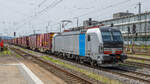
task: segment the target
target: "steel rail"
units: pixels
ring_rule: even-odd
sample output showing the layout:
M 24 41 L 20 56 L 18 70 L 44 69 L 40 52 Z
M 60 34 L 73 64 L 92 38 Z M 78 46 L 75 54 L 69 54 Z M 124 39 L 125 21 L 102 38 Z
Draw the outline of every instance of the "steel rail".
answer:
M 76 79 L 75 83 L 76 82 L 78 81 L 81 82 L 81 84 L 93 84 L 93 82 L 89 80 L 86 79 L 73 73 L 70 72 L 59 67 L 56 66 L 38 57 L 35 56 L 28 53 L 27 53 L 19 49 L 16 49 L 16 48 L 9 48 L 14 51 L 14 52 L 22 56 L 25 58 L 26 58 L 26 56 L 29 56 L 51 67 L 55 68 L 57 70 L 63 73 L 65 73 L 65 75 L 69 76 L 70 78 L 74 80 Z M 72 81 L 70 80 L 70 81 Z M 72 77 L 72 78 L 71 77 Z M 79 84 L 80 84 L 80 83 Z
M 142 60 L 146 61 L 150 61 L 150 59 L 141 57 L 138 57 L 128 56 L 129 59 Z
M 141 78 L 131 75 L 124 73 L 121 72 L 125 71 L 123 72 L 128 72 L 132 74 L 135 74 L 140 76 L 144 76 L 149 78 L 150 76 L 150 75 L 145 74 L 133 71 L 129 71 L 121 69 L 123 70 L 121 71 L 115 70 L 117 71 L 113 70 L 107 69 L 100 67 L 102 68 L 95 68 L 101 70 L 105 72 L 107 72 L 118 75 L 129 78 L 136 80 L 138 80 L 142 82 L 147 83 L 149 84 L 150 82 L 150 80 L 147 80 L 143 78 Z M 84 65 L 92 68 L 94 68 L 88 65 Z M 39 57 L 35 57 L 34 55 L 34 58 L 39 59 Z M 30 56 L 30 55 L 33 56 L 30 54 L 26 53 Z M 40 59 L 40 60 L 45 62 L 45 61 Z M 133 63 L 134 64 L 137 62 Z M 84 78 L 83 80 L 85 80 Z M 89 84 L 91 84 L 90 82 Z M 127 62 L 126 61 L 126 63 L 127 63 Z M 128 63 L 129 63 L 129 62 L 128 61 Z M 149 66 L 150 68 L 150 65 Z M 54 65 L 54 67 L 55 67 L 55 66 Z

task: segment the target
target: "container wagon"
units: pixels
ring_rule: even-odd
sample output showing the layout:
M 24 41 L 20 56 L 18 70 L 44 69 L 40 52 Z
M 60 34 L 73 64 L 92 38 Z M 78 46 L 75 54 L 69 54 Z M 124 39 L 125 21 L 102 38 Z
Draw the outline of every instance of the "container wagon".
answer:
M 37 35 L 37 47 L 39 51 L 44 52 L 51 53 L 52 45 L 52 40 L 54 33 L 44 33 L 46 34 L 41 34 Z
M 37 47 L 37 34 L 35 35 L 30 35 L 29 38 L 29 48 L 36 51 L 38 50 Z
M 24 36 L 23 38 L 22 36 L 21 43 L 21 47 L 28 48 L 29 46 L 29 38 L 28 40 L 29 37 L 28 36 Z

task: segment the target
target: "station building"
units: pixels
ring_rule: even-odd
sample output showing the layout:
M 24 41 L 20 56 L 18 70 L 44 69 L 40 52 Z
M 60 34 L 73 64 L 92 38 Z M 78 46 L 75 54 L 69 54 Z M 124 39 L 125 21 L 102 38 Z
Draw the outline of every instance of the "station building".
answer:
M 112 25 L 118 29 L 120 29 L 124 37 L 124 39 L 126 44 L 131 43 L 134 39 L 135 44 L 138 45 L 150 45 L 150 12 L 143 13 L 139 14 L 127 13 L 122 12 L 114 14 L 113 15 L 113 19 L 112 19 L 101 21 L 97 24 L 104 24 L 106 26 L 110 26 Z

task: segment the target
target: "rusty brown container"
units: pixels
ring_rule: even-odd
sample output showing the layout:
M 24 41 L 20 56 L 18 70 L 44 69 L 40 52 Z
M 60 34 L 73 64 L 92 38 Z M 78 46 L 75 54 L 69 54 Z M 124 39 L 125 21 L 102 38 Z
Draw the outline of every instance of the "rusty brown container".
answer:
M 37 49 L 37 35 L 32 35 L 28 37 L 29 42 L 28 46 L 29 44 L 29 48 L 35 50 L 33 49 Z

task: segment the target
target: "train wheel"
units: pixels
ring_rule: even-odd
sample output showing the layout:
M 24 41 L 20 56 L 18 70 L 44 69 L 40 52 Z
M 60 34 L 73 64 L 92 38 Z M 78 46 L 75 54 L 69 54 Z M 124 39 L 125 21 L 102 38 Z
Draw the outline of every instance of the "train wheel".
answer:
M 78 56 L 74 57 L 76 58 L 76 62 L 79 63 L 80 61 Z
M 97 65 L 96 61 L 92 60 L 91 60 L 90 64 L 92 67 L 96 67 Z
M 83 58 L 82 60 L 79 56 L 79 63 L 83 64 Z
M 66 59 L 66 57 L 65 53 L 61 54 L 63 55 L 63 59 Z
M 92 61 L 91 59 L 90 64 L 93 68 L 94 64 L 93 59 Z

